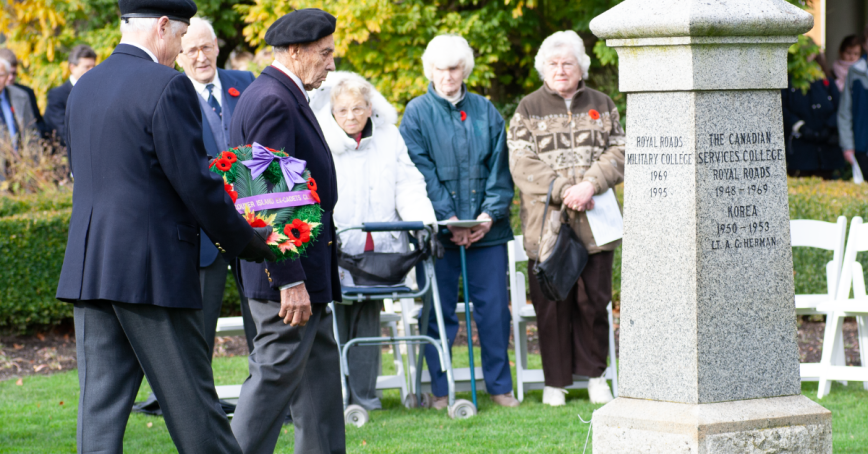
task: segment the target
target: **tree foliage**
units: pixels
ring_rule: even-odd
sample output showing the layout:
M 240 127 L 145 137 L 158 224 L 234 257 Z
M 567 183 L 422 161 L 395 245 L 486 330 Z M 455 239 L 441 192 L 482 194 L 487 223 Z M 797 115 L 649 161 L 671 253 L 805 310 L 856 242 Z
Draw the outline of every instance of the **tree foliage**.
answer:
M 468 81 L 470 89 L 488 96 L 498 105 L 511 104 L 540 85 L 540 80 L 533 67 L 533 59 L 542 40 L 555 31 L 569 29 L 577 31 L 584 40 L 589 54 L 597 40 L 589 31 L 588 24 L 592 18 L 620 2 L 619 0 L 407 0 L 396 2 L 385 0 L 254 0 L 253 4 L 236 6 L 247 24 L 243 32 L 249 43 L 260 47 L 264 46 L 263 38 L 269 24 L 282 15 L 298 8 L 315 7 L 324 9 L 337 16 L 336 54 L 339 58 L 339 69 L 355 71 L 372 81 L 389 100 L 400 106 L 426 91 L 428 83 L 423 74 L 421 57 L 428 42 L 440 33 L 455 33 L 464 36 L 476 53 L 475 68 Z M 591 85 L 608 85 L 605 90 L 612 91 L 614 80 L 596 59 L 590 78 Z

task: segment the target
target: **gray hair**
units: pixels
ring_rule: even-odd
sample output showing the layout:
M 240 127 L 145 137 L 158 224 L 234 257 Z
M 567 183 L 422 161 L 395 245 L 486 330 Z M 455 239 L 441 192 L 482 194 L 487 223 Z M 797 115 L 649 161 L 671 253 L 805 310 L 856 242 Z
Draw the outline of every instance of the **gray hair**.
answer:
M 471 74 L 474 67 L 474 58 L 473 51 L 467 41 L 462 36 L 451 34 L 446 34 L 437 36 L 431 40 L 422 56 L 423 70 L 427 79 L 431 80 L 434 69 L 444 69 L 457 66 L 463 67 L 464 80 Z
M 541 79 L 545 79 L 545 66 L 553 55 L 560 53 L 566 50 L 572 53 L 576 58 L 581 69 L 583 78 L 587 76 L 591 62 L 590 58 L 585 52 L 584 43 L 576 32 L 571 30 L 567 30 L 554 33 L 545 39 L 541 45 L 535 58 L 534 65 Z
M 0 67 L 4 70 L 7 75 L 12 71 L 12 65 L 6 59 L 0 58 Z
M 188 30 L 193 27 L 198 25 L 199 26 L 203 26 L 210 32 L 212 39 L 217 39 L 217 36 L 212 24 L 208 19 L 200 17 L 191 17 Z
M 160 18 L 127 18 L 121 20 L 120 29 L 121 33 L 140 31 L 148 31 L 155 27 L 159 19 Z M 173 36 L 177 36 L 183 29 L 186 24 L 180 21 L 170 20 L 170 31 Z
M 81 44 L 76 46 L 71 50 L 69 54 L 68 59 L 69 64 L 74 65 L 78 65 L 81 58 L 92 59 L 96 60 L 97 56 L 94 50 L 89 46 L 85 44 Z
M 7 48 L 0 48 L 0 57 L 8 62 L 12 68 L 17 67 L 18 63 L 17 57 L 11 49 Z
M 348 77 L 341 80 L 331 89 L 330 97 L 330 101 L 333 106 L 338 97 L 343 94 L 346 93 L 362 97 L 369 108 L 372 104 L 371 99 L 371 95 L 374 91 L 374 87 L 370 83 L 360 76 L 353 75 L 356 77 Z

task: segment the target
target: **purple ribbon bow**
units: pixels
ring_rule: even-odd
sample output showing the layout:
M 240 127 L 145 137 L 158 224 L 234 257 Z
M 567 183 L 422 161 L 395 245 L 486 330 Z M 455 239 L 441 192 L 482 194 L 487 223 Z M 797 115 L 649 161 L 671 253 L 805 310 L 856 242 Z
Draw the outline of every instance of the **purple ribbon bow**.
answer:
M 307 182 L 302 175 L 306 165 L 306 162 L 293 157 L 281 157 L 277 156 L 258 143 L 252 144 L 252 159 L 240 162 L 251 170 L 252 178 L 254 179 L 261 175 L 268 167 L 274 159 L 278 160 L 284 177 L 291 188 L 295 184 L 299 184 Z

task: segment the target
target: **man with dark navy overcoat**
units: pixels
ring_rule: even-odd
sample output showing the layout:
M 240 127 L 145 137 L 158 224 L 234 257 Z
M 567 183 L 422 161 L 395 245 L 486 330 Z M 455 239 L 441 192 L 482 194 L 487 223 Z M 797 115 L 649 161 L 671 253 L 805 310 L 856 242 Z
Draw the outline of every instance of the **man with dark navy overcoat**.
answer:
M 198 287 L 199 226 L 203 227 L 221 250 L 249 260 L 275 259 L 263 239 L 269 232 L 253 230 L 235 211 L 219 177 L 208 171 L 195 90 L 187 77 L 172 68 L 196 5 L 192 0 L 120 0 L 122 40 L 111 56 L 80 79 L 69 97 L 66 114 L 66 141 L 71 150 L 71 166 L 76 178 L 68 241 L 57 293 L 58 299 L 73 303 L 80 389 L 77 437 L 78 453 L 122 453 L 123 435 L 134 399 L 145 375 L 159 400 L 170 435 L 180 453 L 242 453 L 219 405 L 203 331 L 201 294 Z
M 178 64 L 189 78 L 195 89 L 203 121 L 203 141 L 209 158 L 215 158 L 223 151 L 228 149 L 229 128 L 234 110 L 241 93 L 256 79 L 250 71 L 223 70 L 216 67 L 219 50 L 216 33 L 209 21 L 194 16 L 182 41 L 182 50 L 177 59 Z M 209 351 L 213 352 L 216 324 L 221 311 L 228 266 L 235 263 L 234 258 L 222 255 L 203 230 L 200 248 L 200 283 L 202 294 L 206 341 L 209 345 Z M 241 308 L 248 347 L 252 351 L 255 326 L 249 312 L 247 299 L 239 289 Z
M 273 453 L 285 415 L 290 410 L 295 427 L 295 451 L 307 453 L 345 453 L 344 423 L 338 353 L 332 330 L 332 315 L 327 303 L 341 299 L 336 260 L 337 249 L 332 215 L 337 199 L 336 176 L 331 154 L 309 103 L 306 91 L 319 87 L 333 69 L 335 17 L 319 9 L 300 9 L 281 17 L 270 26 L 265 36 L 266 43 L 274 47 L 275 60 L 242 95 L 235 109 L 230 132 L 230 146 L 255 143 L 285 152 L 304 161 L 317 183 L 322 209 L 322 231 L 304 257 L 294 261 L 241 264 L 242 283 L 258 331 L 249 360 L 250 375 L 243 385 L 231 427 L 245 454 Z

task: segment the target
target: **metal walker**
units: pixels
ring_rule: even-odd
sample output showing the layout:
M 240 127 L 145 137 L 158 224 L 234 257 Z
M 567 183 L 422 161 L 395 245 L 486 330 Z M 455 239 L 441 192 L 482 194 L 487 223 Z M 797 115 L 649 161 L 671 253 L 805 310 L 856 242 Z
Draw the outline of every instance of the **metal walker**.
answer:
M 347 379 L 350 373 L 347 358 L 349 349 L 354 346 L 378 346 L 391 345 L 397 356 L 399 346 L 403 344 L 410 348 L 419 348 L 417 353 L 418 363 L 415 372 L 410 374 L 415 381 L 415 394 L 411 393 L 406 396 L 403 403 L 407 408 L 430 407 L 427 394 L 421 392 L 421 364 L 424 357 L 421 346 L 432 344 L 440 358 L 441 370 L 446 373 L 448 386 L 448 414 L 450 418 L 457 419 L 470 418 L 478 413 L 475 403 L 462 399 L 455 400 L 455 386 L 447 336 L 444 323 L 432 256 L 428 256 L 418 266 L 423 265 L 425 273 L 424 287 L 415 292 L 408 287 L 342 287 L 343 300 L 358 302 L 390 299 L 397 301 L 403 298 L 421 298 L 423 302 L 419 326 L 421 334 L 398 336 L 392 335 L 388 337 L 358 337 L 342 343 L 338 333 L 337 319 L 333 316 L 333 328 L 340 355 L 341 383 L 346 423 L 361 427 L 369 420 L 368 411 L 358 405 L 349 405 L 349 395 Z M 423 232 L 423 241 L 434 241 L 432 229 L 419 222 L 367 222 L 359 226 L 353 226 L 340 230 L 337 235 L 350 230 L 360 230 L 364 232 Z M 435 339 L 426 334 L 431 305 L 434 307 L 440 338 Z M 334 311 L 334 303 L 330 303 Z

